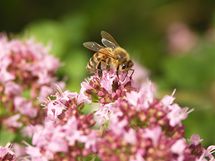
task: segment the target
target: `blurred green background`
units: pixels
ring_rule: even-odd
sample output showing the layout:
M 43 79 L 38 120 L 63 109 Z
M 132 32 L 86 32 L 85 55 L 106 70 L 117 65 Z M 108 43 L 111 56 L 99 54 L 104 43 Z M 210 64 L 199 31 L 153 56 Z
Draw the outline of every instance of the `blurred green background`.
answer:
M 176 101 L 182 105 L 190 107 L 195 109 L 184 122 L 186 127 L 186 136 L 189 137 L 193 133 L 199 133 L 204 140 L 204 145 L 215 144 L 215 126 L 214 122 L 215 114 L 215 0 L 209 0 L 138 0 L 134 1 L 124 0 L 111 0 L 105 1 L 93 0 L 89 1 L 55 0 L 0 0 L 0 31 L 8 33 L 12 37 L 15 35 L 22 38 L 27 38 L 32 37 L 41 42 L 52 45 L 52 53 L 59 58 L 63 63 L 61 68 L 58 73 L 59 78 L 65 80 L 68 84 L 68 89 L 77 91 L 80 87 L 80 83 L 87 75 L 85 68 L 87 62 L 92 54 L 88 50 L 83 48 L 82 43 L 89 40 L 100 41 L 100 31 L 105 30 L 112 34 L 125 49 L 129 52 L 133 59 L 138 61 L 142 66 L 150 72 L 149 76 L 157 85 L 159 97 L 171 93 L 176 88 Z M 0 132 L 0 136 L 5 135 Z

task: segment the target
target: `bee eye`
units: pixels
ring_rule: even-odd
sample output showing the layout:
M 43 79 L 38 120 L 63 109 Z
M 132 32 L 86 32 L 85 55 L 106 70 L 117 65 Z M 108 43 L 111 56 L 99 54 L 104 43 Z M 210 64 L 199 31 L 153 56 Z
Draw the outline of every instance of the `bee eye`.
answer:
M 125 69 L 126 68 L 126 64 L 123 64 L 122 67 L 122 69 Z

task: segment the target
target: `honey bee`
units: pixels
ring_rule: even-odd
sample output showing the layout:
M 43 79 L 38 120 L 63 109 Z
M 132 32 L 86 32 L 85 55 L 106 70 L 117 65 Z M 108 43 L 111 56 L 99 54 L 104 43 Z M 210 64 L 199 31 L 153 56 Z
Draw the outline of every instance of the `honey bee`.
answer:
M 124 49 L 120 47 L 116 40 L 108 33 L 104 31 L 101 31 L 101 35 L 102 39 L 101 41 L 104 46 L 101 45 L 95 42 L 87 42 L 83 43 L 83 46 L 95 52 L 93 56 L 90 59 L 87 65 L 87 70 L 91 73 L 95 73 L 97 72 L 100 78 L 102 75 L 102 71 L 105 70 L 109 70 L 112 68 L 116 70 L 117 77 L 118 75 L 119 77 L 119 72 L 126 72 L 126 76 L 130 69 L 132 72 L 131 77 L 134 71 L 132 68 L 133 67 L 133 63 L 130 59 L 128 52 Z

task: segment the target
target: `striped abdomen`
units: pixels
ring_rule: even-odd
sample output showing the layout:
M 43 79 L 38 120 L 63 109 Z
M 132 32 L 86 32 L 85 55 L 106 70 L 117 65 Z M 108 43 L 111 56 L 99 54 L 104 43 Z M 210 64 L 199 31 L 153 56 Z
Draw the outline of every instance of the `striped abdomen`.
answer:
M 104 63 L 106 61 L 107 57 L 108 56 L 102 53 L 98 52 L 94 54 L 90 59 L 87 65 L 87 70 L 91 72 L 91 73 L 95 73 L 97 71 L 99 63 Z

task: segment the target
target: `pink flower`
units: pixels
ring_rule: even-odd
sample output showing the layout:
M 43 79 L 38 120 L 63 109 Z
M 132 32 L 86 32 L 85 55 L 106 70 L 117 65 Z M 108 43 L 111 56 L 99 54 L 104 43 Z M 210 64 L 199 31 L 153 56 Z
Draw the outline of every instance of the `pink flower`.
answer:
M 97 141 L 97 139 L 98 137 L 96 132 L 91 132 L 90 134 L 85 137 L 88 139 L 86 139 L 84 143 L 85 143 L 85 148 L 88 149 L 92 148 L 92 151 L 95 152 L 96 152 L 96 146 L 95 148 Z
M 66 106 L 62 103 L 58 101 L 53 100 L 55 101 L 53 101 L 49 102 L 47 106 L 47 114 L 49 118 L 57 119 L 57 118 L 61 113 L 62 115 L 63 110 L 67 109 L 66 108 Z
M 3 122 L 6 126 L 14 128 L 18 128 L 22 126 L 22 123 L 18 122 L 18 121 L 20 118 L 20 114 L 16 114 L 16 115 L 10 117 L 4 120 Z
M 137 140 L 138 141 L 136 137 L 136 133 L 134 129 L 129 129 L 129 131 L 124 133 L 123 137 L 126 142 L 132 144 L 136 144 Z
M 135 61 L 134 64 L 133 69 L 136 71 L 133 73 L 133 77 L 132 77 L 136 85 L 137 83 L 138 87 L 148 79 L 149 75 L 149 71 L 144 67 L 140 64 Z
M 106 71 L 104 71 L 102 77 L 100 78 L 99 76 L 95 75 L 91 76 L 89 79 L 85 80 L 82 84 L 81 93 L 83 93 L 88 96 L 89 100 L 90 98 L 92 102 L 96 102 L 98 101 L 102 103 L 102 104 L 106 104 L 111 102 L 125 95 L 127 91 L 131 91 L 130 90 L 132 82 L 130 78 L 131 77 L 126 76 L 126 73 L 121 73 L 121 74 L 117 76 L 115 72 L 111 71 L 110 72 Z M 93 100 L 92 97 L 92 96 L 94 96 Z
M 67 152 L 68 150 L 68 146 L 67 142 L 64 137 L 65 137 L 64 134 L 65 136 L 64 132 L 62 132 L 60 128 L 58 130 L 58 128 L 56 129 L 55 130 L 51 138 L 47 147 L 47 150 L 49 150 L 54 153 L 59 152 Z
M 45 148 L 46 150 L 43 155 L 49 155 L 46 157 L 50 158 L 48 156 L 52 157 L 54 153 L 59 152 L 65 152 L 68 150 L 68 146 L 66 141 L 65 139 L 64 132 L 63 132 L 61 127 L 55 126 L 53 122 L 50 122 L 48 121 L 45 126 L 46 127 L 42 127 L 42 126 L 35 131 L 35 134 L 34 132 L 32 143 L 38 147 L 39 148 Z M 33 157 L 35 156 L 30 156 Z
M 39 148 L 30 146 L 29 145 L 26 149 L 26 153 L 31 156 L 31 160 L 34 161 L 48 161 L 49 159 L 42 155 Z
M 124 129 L 128 124 L 128 120 L 125 119 L 121 120 L 115 118 L 114 120 L 111 120 L 111 122 L 109 126 L 110 126 L 110 128 L 115 134 L 120 135 L 121 135 L 125 133 L 125 129 Z
M 90 80 L 89 79 L 85 79 L 85 81 L 81 82 L 81 86 L 80 93 L 84 94 L 86 90 L 87 91 L 89 89 L 91 89 L 91 86 L 89 82 Z
M 14 39 L 10 40 L 4 35 L 0 37 L 0 94 L 2 98 L 2 107 L 6 109 L 6 113 L 10 116 L 18 113 L 20 118 L 18 123 L 18 119 L 14 116 L 13 122 L 16 122 L 16 129 L 14 126 L 14 132 L 20 128 L 22 124 L 27 125 L 31 123 L 37 123 L 41 122 L 45 115 L 45 111 L 41 111 L 40 105 L 37 100 L 36 100 L 38 96 L 43 98 L 43 101 L 53 90 L 51 86 L 57 83 L 56 79 L 54 75 L 60 64 L 58 60 L 50 55 L 48 49 L 41 44 L 37 43 L 32 40 L 24 40 Z M 17 121 L 14 121 L 15 117 Z M 5 116 L 2 117 L 5 118 Z
M 142 154 L 137 153 L 135 156 L 136 159 L 134 160 L 131 161 L 145 161 L 145 159 L 140 155 Z
M 184 154 L 183 156 L 184 152 L 185 148 L 186 148 L 186 144 L 185 139 L 179 139 L 181 140 L 177 140 L 171 147 L 171 151 L 176 154 L 178 154 L 178 161 L 183 161 L 184 159 Z
M 9 143 L 4 147 L 0 146 L 0 160 L 5 161 L 3 160 L 8 161 L 15 161 L 15 155 L 13 151 L 11 149 L 11 144 Z
M 37 110 L 37 109 L 33 107 L 32 102 L 28 101 L 22 97 L 16 97 L 14 100 L 14 102 L 16 110 L 20 112 L 21 114 L 26 115 L 32 118 L 36 117 L 38 111 Z
M 49 125 L 51 126 L 47 128 L 45 128 L 42 126 L 38 127 L 40 128 L 35 129 L 34 133 L 32 137 L 32 144 L 37 146 L 39 148 L 45 147 L 44 148 L 48 145 L 48 144 L 51 138 L 52 134 L 53 133 L 49 130 L 53 130 L 54 132 L 54 128 L 53 125 Z
M 174 53 L 181 52 L 187 52 L 189 51 L 196 45 L 197 39 L 196 35 L 190 30 L 186 24 L 180 23 L 176 23 L 171 25 L 168 31 L 168 38 L 169 48 L 171 52 L 176 52 Z
M 147 82 L 143 84 L 142 85 L 139 91 L 138 92 L 136 91 L 131 91 L 131 92 L 126 94 L 126 95 L 128 102 L 136 108 L 137 108 L 137 110 L 145 109 L 149 108 L 150 104 L 154 101 L 154 95 L 155 89 L 154 85 L 150 82 Z
M 107 92 L 111 93 L 112 91 L 112 86 L 113 82 L 116 78 L 116 75 L 112 74 L 114 75 L 110 75 L 109 73 L 104 72 L 103 76 L 103 80 L 102 78 L 100 82 L 101 83 L 101 87 L 105 89 Z
M 52 56 L 51 55 L 45 56 L 44 59 L 44 64 L 40 64 L 43 65 L 42 68 L 47 69 L 49 71 L 55 71 L 59 68 L 60 64 L 58 60 Z
M 34 125 L 28 125 L 30 126 L 25 126 L 22 131 L 22 133 L 24 136 L 28 136 L 28 137 L 32 138 L 33 134 L 40 130 L 42 127 L 41 125 L 37 125 L 33 126 Z
M 185 140 L 183 139 L 179 139 L 181 140 L 178 140 L 172 145 L 171 150 L 172 152 L 180 155 L 183 154 L 184 151 L 186 146 L 185 144 Z
M 63 103 L 69 102 L 68 101 L 73 99 L 77 99 L 78 95 L 79 94 L 75 92 L 65 91 L 57 94 L 60 94 L 58 95 L 57 96 L 57 100 L 58 100 Z
M 5 51 L 3 48 L 1 53 L 0 51 L 0 82 L 5 83 L 8 81 L 13 80 L 15 77 L 13 74 L 8 72 L 7 70 L 8 66 L 12 63 L 11 62 L 10 58 L 5 56 L 5 55 L 2 53 L 7 52 L 7 50 Z M 1 40 L 0 42 L 0 47 L 1 45 Z M 1 52 L 1 48 L 0 50 Z
M 1 69 L 0 72 L 0 82 L 4 83 L 8 81 L 13 80 L 15 78 L 14 75 L 11 74 L 4 69 Z
M 8 150 L 6 148 L 0 147 L 0 158 L 2 159 L 8 152 Z
M 83 94 L 81 90 L 80 93 L 77 98 L 77 104 L 86 103 L 91 103 L 92 101 L 88 98 L 90 97 L 87 97 L 84 93 Z
M 214 161 L 215 159 L 213 155 L 214 152 L 215 154 L 215 146 L 213 145 L 211 146 L 210 146 L 205 150 L 204 151 L 200 157 L 201 158 L 199 158 L 195 161 L 207 161 L 209 158 L 209 161 Z
M 131 92 L 126 94 L 126 96 L 130 104 L 134 106 L 138 106 L 138 102 L 140 98 L 140 97 L 139 93 L 135 91 L 131 91 Z
M 144 133 L 144 137 L 147 138 L 151 139 L 153 143 L 154 146 L 157 146 L 159 141 L 160 135 L 161 137 L 161 132 L 162 132 L 160 127 L 155 127 L 151 129 L 146 129 Z
M 189 110 L 188 108 L 181 108 L 176 104 L 174 104 L 170 106 L 169 107 L 171 111 L 167 114 L 167 118 L 169 119 L 171 127 L 172 126 L 176 126 L 177 124 L 181 124 L 181 121 L 185 119 L 186 119 L 188 114 L 193 111 L 193 109 Z
M 49 95 L 53 92 L 53 89 L 51 87 L 47 86 L 42 86 L 40 90 L 40 92 L 38 98 L 40 102 L 44 102 Z
M 191 143 L 192 144 L 196 146 L 202 142 L 203 140 L 203 138 L 202 140 L 198 134 L 193 134 L 189 140 Z
M 42 84 L 48 84 L 50 82 L 55 82 L 52 80 L 53 79 L 49 77 L 47 71 L 41 72 L 43 71 L 39 71 L 37 75 L 36 75 L 38 78 L 38 84 L 44 85 Z
M 112 106 L 114 105 L 111 104 L 107 104 L 103 106 L 98 108 L 94 114 L 94 118 L 97 124 L 100 126 L 106 123 L 110 120 L 111 116 L 114 112 L 113 110 L 114 110 Z
M 82 134 L 82 131 L 78 130 L 78 123 L 75 117 L 73 117 L 69 119 L 67 123 L 67 124 L 64 125 L 65 135 L 66 133 L 66 138 L 68 141 L 70 146 L 71 144 L 72 146 L 74 145 L 76 141 L 84 142 L 86 141 L 86 137 Z
M 5 94 L 9 96 L 13 96 L 20 95 L 22 91 L 21 86 L 16 83 L 12 82 L 7 82 L 5 85 Z
M 13 146 L 14 154 L 15 154 L 17 158 L 24 156 L 26 154 L 25 151 L 25 147 L 20 145 L 16 143 L 17 144 L 13 144 Z
M 169 95 L 163 97 L 160 102 L 161 102 L 161 104 L 165 107 L 170 107 L 168 106 L 172 105 L 173 101 L 174 103 L 175 98 L 173 96 L 175 92 L 175 89 L 170 97 Z

